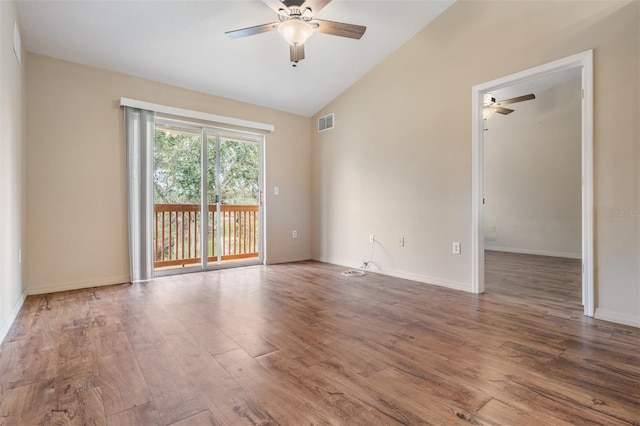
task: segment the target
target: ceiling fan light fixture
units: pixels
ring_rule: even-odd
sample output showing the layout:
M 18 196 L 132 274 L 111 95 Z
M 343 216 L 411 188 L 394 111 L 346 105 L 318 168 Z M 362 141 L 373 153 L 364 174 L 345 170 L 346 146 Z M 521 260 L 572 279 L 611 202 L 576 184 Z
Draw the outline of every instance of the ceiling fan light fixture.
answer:
M 496 109 L 488 107 L 484 107 L 483 110 L 483 119 L 486 120 L 490 119 L 496 112 Z
M 313 33 L 313 28 L 306 22 L 296 17 L 293 17 L 279 24 L 278 31 L 282 36 L 290 45 L 295 46 L 302 45 Z

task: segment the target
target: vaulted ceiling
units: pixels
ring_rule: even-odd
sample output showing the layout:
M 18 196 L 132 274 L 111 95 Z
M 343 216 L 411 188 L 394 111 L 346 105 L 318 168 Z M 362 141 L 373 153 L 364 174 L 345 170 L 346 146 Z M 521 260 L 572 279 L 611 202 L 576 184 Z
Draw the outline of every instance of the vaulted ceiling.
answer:
M 186 88 L 307 116 L 313 115 L 433 20 L 456 0 L 364 1 L 334 0 L 317 14 L 320 19 L 364 25 L 368 28 L 360 41 L 316 32 L 306 43 L 306 58 L 295 68 L 290 65 L 288 45 L 276 31 L 233 40 L 224 35 L 226 31 L 277 21 L 276 13 L 259 0 L 212 1 L 171 0 L 165 1 L 143 0 L 108 1 L 100 0 L 19 0 L 18 7 L 22 36 L 26 49 L 32 52 L 78 63 L 123 73 Z

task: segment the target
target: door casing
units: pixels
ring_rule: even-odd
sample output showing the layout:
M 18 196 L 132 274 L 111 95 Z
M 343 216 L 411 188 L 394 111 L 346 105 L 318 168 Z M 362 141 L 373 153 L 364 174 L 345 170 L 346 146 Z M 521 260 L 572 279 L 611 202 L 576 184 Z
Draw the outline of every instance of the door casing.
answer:
M 472 293 L 483 293 L 485 289 L 484 276 L 484 210 L 483 206 L 484 190 L 484 153 L 483 108 L 483 95 L 486 93 L 539 78 L 559 71 L 576 68 L 581 69 L 582 95 L 581 145 L 582 181 L 582 298 L 585 316 L 593 317 L 595 312 L 594 289 L 594 216 L 593 139 L 593 50 L 589 50 L 478 85 L 472 86 L 472 227 L 471 231 L 472 251 Z

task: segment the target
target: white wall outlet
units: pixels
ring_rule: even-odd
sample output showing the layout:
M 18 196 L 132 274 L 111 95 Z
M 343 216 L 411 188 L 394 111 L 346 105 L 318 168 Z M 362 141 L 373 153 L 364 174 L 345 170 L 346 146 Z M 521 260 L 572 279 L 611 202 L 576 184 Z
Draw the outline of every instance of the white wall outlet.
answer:
M 404 237 L 399 237 L 398 244 L 399 247 L 404 247 L 405 245 L 405 241 Z
M 452 246 L 452 250 L 453 254 L 460 255 L 461 253 L 461 247 L 460 242 L 453 242 Z
M 369 241 L 370 243 L 374 243 L 375 241 L 375 235 L 373 234 L 369 234 Z
M 298 237 L 298 233 L 297 230 L 293 230 L 292 233 L 292 238 L 294 238 L 294 239 Z
M 279 188 L 280 187 L 276 186 L 274 188 L 274 195 L 279 195 Z
M 490 232 L 496 232 L 496 226 L 492 226 L 490 229 Z

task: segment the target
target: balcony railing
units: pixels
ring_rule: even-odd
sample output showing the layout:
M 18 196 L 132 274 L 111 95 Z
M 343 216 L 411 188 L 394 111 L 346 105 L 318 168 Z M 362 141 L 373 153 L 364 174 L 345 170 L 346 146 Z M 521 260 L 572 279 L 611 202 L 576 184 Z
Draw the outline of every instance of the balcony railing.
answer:
M 202 225 L 200 204 L 154 204 L 154 267 L 159 268 L 197 264 L 201 263 L 201 253 Z M 214 220 L 217 209 L 217 205 L 209 205 L 207 215 L 208 262 L 216 262 L 219 254 L 222 261 L 258 257 L 259 233 L 259 207 L 255 205 L 221 205 L 220 230 Z M 219 235 L 221 236 L 220 253 L 217 242 Z

